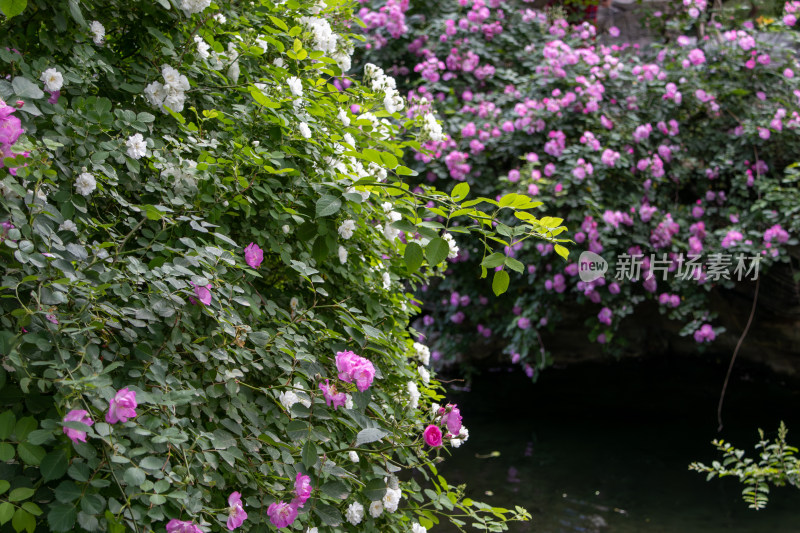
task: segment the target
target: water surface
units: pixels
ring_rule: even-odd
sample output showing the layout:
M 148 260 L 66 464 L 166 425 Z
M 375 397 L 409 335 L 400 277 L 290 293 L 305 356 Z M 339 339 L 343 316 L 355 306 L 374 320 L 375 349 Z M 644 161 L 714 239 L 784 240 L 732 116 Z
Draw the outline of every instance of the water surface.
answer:
M 753 455 L 759 426 L 773 437 L 781 419 L 790 427 L 789 442 L 800 448 L 800 385 L 756 368 L 737 366 L 726 397 L 723 432 L 717 434 L 716 407 L 727 360 L 716 363 L 678 358 L 646 361 L 632 360 L 545 371 L 535 385 L 517 370 L 493 368 L 474 379 L 470 393 L 449 392 L 448 398 L 459 403 L 471 439 L 440 467 L 450 483 L 469 483 L 468 495 L 497 506 L 522 505 L 533 514 L 532 522 L 511 525 L 510 531 L 548 533 L 572 532 L 665 533 L 679 532 L 728 533 L 800 532 L 800 488 L 773 489 L 767 509 L 753 512 L 741 499 L 741 487 L 736 479 L 705 481 L 705 476 L 688 470 L 688 464 L 697 459 L 707 464 L 718 458 L 710 440 L 721 437 Z M 498 451 L 500 457 L 476 458 Z M 434 531 L 456 531 L 439 525 Z

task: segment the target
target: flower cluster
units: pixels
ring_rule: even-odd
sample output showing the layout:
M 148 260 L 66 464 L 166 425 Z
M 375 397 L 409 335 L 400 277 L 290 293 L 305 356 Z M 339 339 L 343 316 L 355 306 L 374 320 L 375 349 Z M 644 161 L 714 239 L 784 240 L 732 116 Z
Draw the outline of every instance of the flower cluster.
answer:
M 183 110 L 186 98 L 185 93 L 191 87 L 187 77 L 174 68 L 168 65 L 163 65 L 161 71 L 163 82 L 155 81 L 147 85 L 144 90 L 144 94 L 150 104 L 155 107 L 161 109 L 163 113 L 167 113 L 167 107 L 174 112 L 179 113 Z
M 349 383 L 355 383 L 357 388 L 361 392 L 366 391 L 372 383 L 375 375 L 375 369 L 371 361 L 358 355 L 351 351 L 345 351 L 343 352 L 337 352 L 335 360 L 339 379 Z
M 278 528 L 284 528 L 290 526 L 296 519 L 299 511 L 310 497 L 313 489 L 311 485 L 310 477 L 298 472 L 295 480 L 294 489 L 294 493 L 295 497 L 288 503 L 281 501 L 273 503 L 268 507 L 267 514 L 272 524 Z
M 434 403 L 433 410 L 435 415 L 433 424 L 429 424 L 423 432 L 423 439 L 428 446 L 435 447 L 442 446 L 444 439 L 448 439 L 450 444 L 454 447 L 458 447 L 469 438 L 469 433 L 462 423 L 462 417 L 459 408 L 454 404 L 448 404 L 442 408 Z

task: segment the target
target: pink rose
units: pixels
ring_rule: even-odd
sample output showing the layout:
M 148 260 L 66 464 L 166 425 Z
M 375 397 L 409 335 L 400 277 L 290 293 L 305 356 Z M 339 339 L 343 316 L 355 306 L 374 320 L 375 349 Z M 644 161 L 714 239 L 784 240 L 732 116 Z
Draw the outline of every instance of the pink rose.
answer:
M 176 519 L 172 519 L 167 523 L 166 528 L 167 533 L 203 533 L 201 529 L 191 521 L 181 521 Z
M 442 445 L 442 433 L 441 429 L 437 426 L 433 425 L 428 425 L 423 433 L 424 441 L 425 439 L 426 444 L 432 447 L 437 447 Z
M 358 355 L 351 351 L 343 351 L 336 354 L 336 364 L 340 380 L 350 383 L 355 383 L 359 391 L 363 392 L 369 388 L 374 378 L 375 372 L 374 366 L 369 360 Z
M 447 426 L 449 432 L 453 435 L 458 435 L 462 426 L 462 417 L 458 408 L 457 405 L 449 405 L 450 410 L 448 412 L 446 408 L 440 408 L 445 411 L 442 415 L 442 423 Z
M 327 378 L 324 383 L 320 382 L 319 385 L 319 389 L 323 392 L 323 396 L 328 406 L 333 405 L 334 410 L 336 410 L 340 407 L 345 405 L 347 400 L 346 393 L 336 392 L 335 386 L 330 385 Z
M 212 295 L 210 290 L 212 286 L 209 284 L 204 287 L 192 283 L 190 284 L 194 287 L 194 291 L 200 302 L 204 305 L 210 305 L 212 299 Z
M 688 58 L 692 65 L 697 66 L 705 63 L 706 59 L 704 54 L 702 50 L 695 48 L 688 53 Z
M 113 424 L 119 422 L 126 422 L 131 418 L 138 416 L 135 410 L 138 405 L 136 399 L 136 391 L 130 391 L 127 387 L 118 391 L 114 397 L 110 401 L 109 409 L 105 417 L 106 422 Z
M 232 531 L 241 526 L 244 521 L 248 517 L 247 513 L 244 509 L 241 499 L 241 494 L 237 491 L 231 493 L 228 499 L 228 515 L 227 526 L 228 530 Z
M 257 245 L 252 242 L 244 249 L 245 260 L 248 265 L 252 268 L 257 269 L 263 261 L 263 250 Z
M 268 508 L 267 513 L 273 525 L 278 528 L 283 528 L 288 526 L 294 522 L 298 514 L 298 510 L 297 506 L 280 501 L 270 505 Z
M 313 489 L 311 485 L 310 477 L 299 472 L 298 473 L 295 482 L 295 489 L 296 498 L 291 503 L 301 508 L 309 498 Z
M 717 337 L 710 324 L 703 324 L 699 329 L 694 332 L 694 338 L 696 342 L 701 343 L 714 341 L 713 340 Z
M 89 426 L 93 426 L 93 421 L 86 410 L 70 410 L 62 421 L 67 422 L 79 422 Z M 81 442 L 86 442 L 87 433 L 85 431 L 64 427 L 63 431 L 74 443 Z

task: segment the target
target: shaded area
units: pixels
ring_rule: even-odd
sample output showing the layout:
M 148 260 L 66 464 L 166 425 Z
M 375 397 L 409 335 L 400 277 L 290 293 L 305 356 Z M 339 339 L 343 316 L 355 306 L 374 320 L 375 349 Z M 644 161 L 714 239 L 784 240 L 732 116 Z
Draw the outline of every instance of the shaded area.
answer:
M 703 475 L 687 470 L 690 462 L 697 460 L 709 463 L 718 458 L 710 440 L 720 437 L 753 455 L 759 426 L 772 438 L 781 420 L 788 424 L 790 444 L 800 444 L 800 385 L 765 370 L 736 364 L 724 409 L 725 426 L 721 434 L 716 433 L 716 407 L 727 360 L 714 362 L 684 358 L 661 358 L 574 366 L 567 369 L 548 369 L 534 385 L 520 371 L 503 368 L 488 369 L 475 379 L 470 393 L 448 393 L 448 400 L 459 402 L 471 439 L 440 467 L 451 483 L 469 482 L 469 495 L 497 506 L 522 505 L 533 514 L 533 522 L 511 525 L 510 531 L 563 532 L 800 532 L 800 490 L 789 487 L 773 490 L 767 510 L 751 511 L 741 499 L 741 486 L 736 479 L 706 481 Z M 500 457 L 482 459 L 474 457 L 500 451 Z M 439 525 L 437 531 L 452 530 Z

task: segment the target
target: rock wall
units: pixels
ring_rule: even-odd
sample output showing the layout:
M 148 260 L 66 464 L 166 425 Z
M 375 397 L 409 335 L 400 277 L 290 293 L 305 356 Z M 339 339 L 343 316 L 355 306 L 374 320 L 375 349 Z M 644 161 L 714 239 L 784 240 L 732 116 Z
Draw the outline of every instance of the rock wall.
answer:
M 755 281 L 738 283 L 733 290 L 715 289 L 712 293 L 710 310 L 718 314 L 718 318 L 712 322 L 714 326 L 724 326 L 727 330 L 715 342 L 703 346 L 703 352 L 691 336 L 682 337 L 678 334 L 684 324 L 669 320 L 659 312 L 655 302 L 642 303 L 632 315 L 623 319 L 618 336 L 627 339 L 623 357 L 663 356 L 696 354 L 700 357 L 712 357 L 726 360 L 731 357 L 750 316 L 756 285 Z M 800 284 L 794 281 L 795 269 L 789 264 L 778 264 L 760 276 L 759 294 L 751 327 L 741 346 L 738 357 L 767 366 L 775 372 L 786 375 L 800 376 Z M 555 364 L 572 364 L 606 358 L 600 346 L 589 341 L 585 321 L 595 316 L 597 309 L 574 305 L 564 308 L 565 318 L 552 333 L 543 335 L 543 343 L 554 355 Z M 800 256 L 795 249 L 794 264 L 798 263 Z

